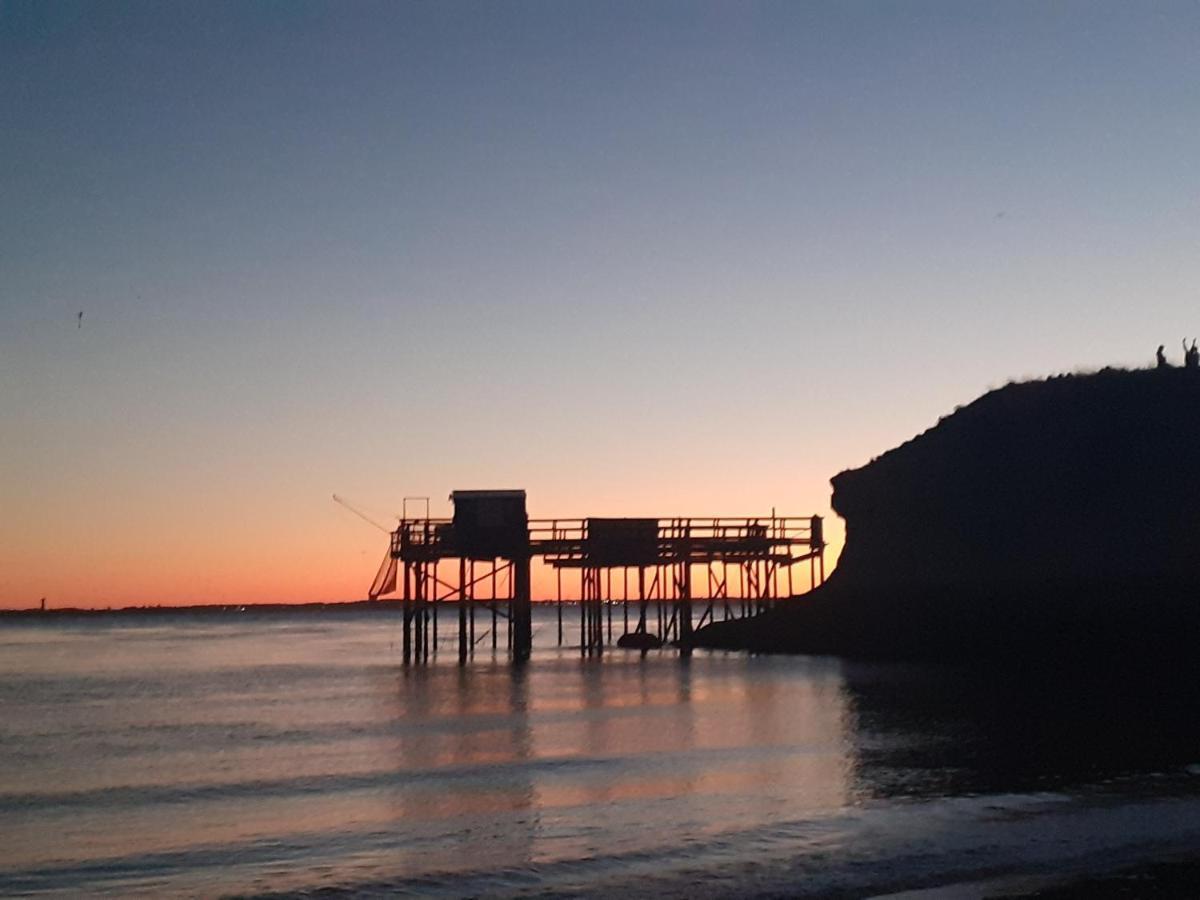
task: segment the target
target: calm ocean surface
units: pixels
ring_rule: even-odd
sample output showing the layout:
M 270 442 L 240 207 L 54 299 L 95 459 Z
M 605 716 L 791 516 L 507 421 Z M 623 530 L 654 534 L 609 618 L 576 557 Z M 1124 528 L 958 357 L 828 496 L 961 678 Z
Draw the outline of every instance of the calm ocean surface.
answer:
M 1134 696 L 1090 682 L 1065 686 L 929 668 L 857 665 L 826 658 L 698 654 L 685 664 L 672 653 L 611 652 L 598 661 L 557 645 L 553 610 L 537 610 L 532 664 L 515 671 L 483 641 L 473 663 L 461 670 L 449 644 L 433 665 L 405 670 L 399 663 L 399 617 L 391 612 L 177 614 L 0 622 L 0 892 L 9 895 L 135 895 L 504 896 L 508 895 L 861 896 L 1020 872 L 1049 873 L 1137 859 L 1149 852 L 1200 848 L 1200 729 L 1194 707 L 1170 687 Z

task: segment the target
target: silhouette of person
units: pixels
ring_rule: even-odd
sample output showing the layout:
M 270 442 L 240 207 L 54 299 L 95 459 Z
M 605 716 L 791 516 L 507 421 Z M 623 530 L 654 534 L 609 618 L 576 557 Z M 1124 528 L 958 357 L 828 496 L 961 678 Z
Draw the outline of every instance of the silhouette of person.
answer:
M 1165 356 L 1164 349 L 1164 345 L 1159 345 L 1156 354 L 1157 368 L 1161 369 L 1171 367 Z
M 1183 342 L 1185 355 L 1184 359 L 1186 368 L 1193 369 L 1200 368 L 1200 349 L 1197 348 L 1197 339 L 1194 338 L 1190 349 L 1187 345 L 1185 338 Z

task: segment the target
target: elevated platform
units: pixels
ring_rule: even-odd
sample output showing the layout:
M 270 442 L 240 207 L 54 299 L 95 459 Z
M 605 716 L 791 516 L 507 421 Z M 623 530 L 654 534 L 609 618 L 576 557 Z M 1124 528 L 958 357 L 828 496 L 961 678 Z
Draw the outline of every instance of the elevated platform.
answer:
M 370 591 L 372 601 L 400 590 L 404 604 L 404 661 L 425 660 L 438 648 L 438 604 L 454 602 L 458 613 L 458 654 L 463 664 L 476 650 L 476 609 L 492 614 L 491 643 L 496 649 L 501 618 L 508 624 L 506 642 L 515 662 L 526 660 L 531 652 L 531 568 L 535 561 L 553 573 L 555 596 L 543 598 L 558 604 L 558 644 L 564 641 L 563 606 L 577 604 L 580 611 L 580 652 L 597 655 L 613 644 L 643 649 L 674 643 L 684 655 L 689 654 L 692 630 L 710 620 L 750 615 L 794 594 L 800 580 L 810 589 L 824 581 L 824 537 L 820 516 L 526 519 L 523 491 L 456 491 L 454 518 L 405 518 L 391 535 L 389 551 Z M 621 633 L 614 638 L 614 608 L 619 611 Z

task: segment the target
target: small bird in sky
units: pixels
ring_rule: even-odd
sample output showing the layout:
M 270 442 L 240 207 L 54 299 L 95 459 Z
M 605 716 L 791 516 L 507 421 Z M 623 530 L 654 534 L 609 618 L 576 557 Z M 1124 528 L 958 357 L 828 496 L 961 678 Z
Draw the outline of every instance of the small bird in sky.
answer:
M 77 315 L 77 328 L 81 328 L 82 320 L 84 315 L 83 311 L 79 311 Z

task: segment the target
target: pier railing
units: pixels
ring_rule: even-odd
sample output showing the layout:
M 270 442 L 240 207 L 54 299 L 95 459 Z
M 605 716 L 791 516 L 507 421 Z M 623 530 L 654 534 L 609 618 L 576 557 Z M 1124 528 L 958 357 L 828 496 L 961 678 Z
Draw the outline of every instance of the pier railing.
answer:
M 619 546 L 637 543 L 636 533 L 622 542 L 621 523 L 654 523 L 653 548 L 643 547 L 643 565 L 684 561 L 739 560 L 769 556 L 779 562 L 800 562 L 825 548 L 820 517 L 766 517 L 692 517 L 665 519 L 531 519 L 528 523 L 528 554 L 545 558 L 551 565 L 573 567 L 590 565 L 598 554 L 610 559 Z M 391 535 L 391 557 L 398 559 L 431 559 L 456 557 L 461 552 L 451 519 L 406 519 Z M 604 535 L 595 534 L 599 522 L 609 526 Z M 614 563 L 603 560 L 597 564 L 607 568 Z

